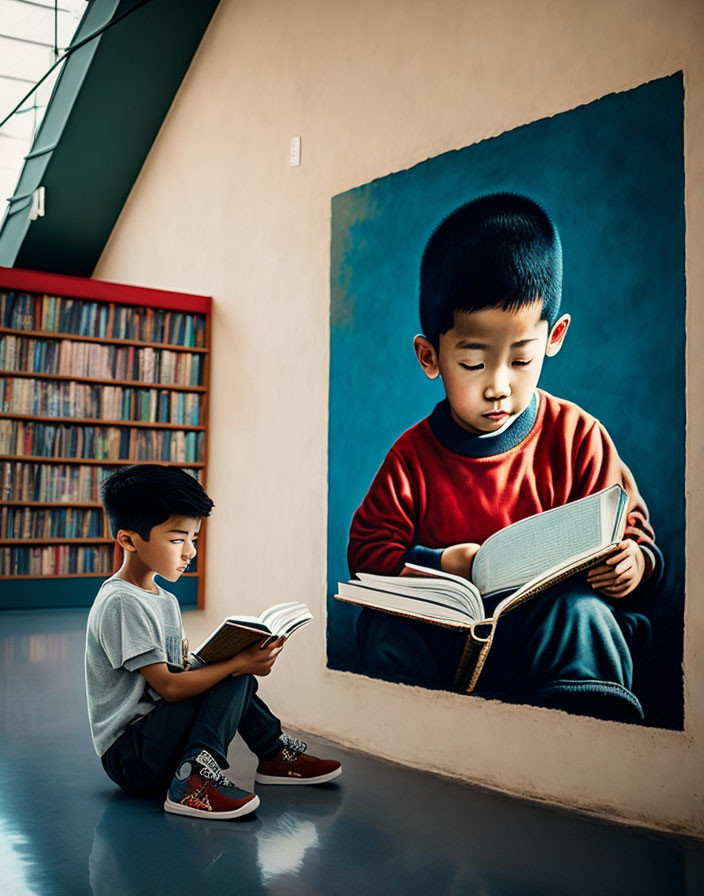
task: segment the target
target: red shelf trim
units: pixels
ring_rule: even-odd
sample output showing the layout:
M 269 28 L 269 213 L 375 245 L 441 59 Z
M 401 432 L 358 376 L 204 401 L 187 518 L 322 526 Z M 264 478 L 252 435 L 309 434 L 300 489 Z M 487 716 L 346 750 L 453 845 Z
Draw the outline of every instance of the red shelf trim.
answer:
M 179 311 L 207 314 L 211 312 L 212 298 L 208 296 L 160 290 L 134 286 L 93 279 L 14 268 L 0 267 L 0 289 L 10 289 L 43 294 L 55 294 L 63 297 L 84 299 L 133 305 L 166 308 Z

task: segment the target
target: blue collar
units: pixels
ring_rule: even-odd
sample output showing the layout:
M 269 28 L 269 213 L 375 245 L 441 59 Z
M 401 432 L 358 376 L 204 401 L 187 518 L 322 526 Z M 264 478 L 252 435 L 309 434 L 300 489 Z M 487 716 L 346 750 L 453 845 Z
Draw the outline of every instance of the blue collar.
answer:
M 437 404 L 429 418 L 429 422 L 433 433 L 443 446 L 457 454 L 474 458 L 494 456 L 505 452 L 515 447 L 528 436 L 536 420 L 539 403 L 538 394 L 534 392 L 530 404 L 502 433 L 491 438 L 481 438 L 467 431 L 457 424 L 452 417 L 447 398 Z

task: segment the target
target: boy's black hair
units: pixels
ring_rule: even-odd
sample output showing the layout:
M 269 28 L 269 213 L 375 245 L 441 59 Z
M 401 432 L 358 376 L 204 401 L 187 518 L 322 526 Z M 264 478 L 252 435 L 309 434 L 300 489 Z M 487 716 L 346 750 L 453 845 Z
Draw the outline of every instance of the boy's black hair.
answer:
M 105 479 L 101 487 L 101 495 L 114 537 L 120 528 L 137 532 L 143 540 L 148 541 L 152 527 L 162 524 L 172 516 L 181 516 L 199 519 L 209 516 L 214 505 L 199 482 L 181 468 L 154 464 L 124 466 Z
M 420 277 L 420 318 L 424 335 L 437 348 L 440 334 L 454 328 L 454 312 L 471 312 L 497 307 L 507 310 L 516 310 L 541 298 L 543 302 L 541 317 L 552 327 L 559 315 L 562 281 L 562 252 L 558 233 L 548 214 L 533 200 L 517 194 L 497 193 L 478 198 L 459 207 L 441 222 L 427 242 L 422 259 Z

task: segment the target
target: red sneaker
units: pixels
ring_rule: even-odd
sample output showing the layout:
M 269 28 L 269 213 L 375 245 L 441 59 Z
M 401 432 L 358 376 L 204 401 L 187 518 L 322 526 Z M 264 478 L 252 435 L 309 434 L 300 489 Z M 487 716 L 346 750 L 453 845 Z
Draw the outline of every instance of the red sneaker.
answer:
M 282 747 L 272 759 L 259 761 L 254 780 L 261 784 L 303 785 L 326 783 L 338 777 L 342 772 L 341 763 L 335 760 L 325 760 L 304 754 L 307 749 L 305 742 L 281 735 Z
M 226 777 L 216 761 L 207 751 L 203 750 L 195 759 L 182 762 L 172 780 L 164 805 L 164 810 L 171 813 L 218 820 L 227 820 L 243 816 L 254 811 L 261 804 L 257 795 L 240 789 Z

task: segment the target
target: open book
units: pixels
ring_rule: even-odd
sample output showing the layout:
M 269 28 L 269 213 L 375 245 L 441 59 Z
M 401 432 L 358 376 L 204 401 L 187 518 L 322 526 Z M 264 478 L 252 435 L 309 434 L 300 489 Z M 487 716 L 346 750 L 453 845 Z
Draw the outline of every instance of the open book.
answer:
M 405 569 L 413 575 L 387 576 L 359 573 L 356 579 L 338 585 L 337 599 L 360 605 L 453 628 L 467 628 L 468 641 L 454 685 L 468 691 L 473 690 L 486 657 L 500 615 L 575 574 L 596 565 L 613 552 L 624 533 L 629 496 L 617 483 L 592 495 L 526 518 L 508 526 L 488 538 L 476 554 L 472 566 L 472 580 L 441 571 L 408 564 Z M 500 597 L 491 614 L 486 613 L 485 600 Z
M 312 620 L 312 615 L 305 604 L 298 602 L 290 602 L 274 605 L 257 616 L 228 616 L 192 654 L 199 663 L 212 663 L 231 658 L 254 643 L 259 641 L 262 646 L 281 637 L 287 638 L 298 629 Z

